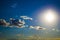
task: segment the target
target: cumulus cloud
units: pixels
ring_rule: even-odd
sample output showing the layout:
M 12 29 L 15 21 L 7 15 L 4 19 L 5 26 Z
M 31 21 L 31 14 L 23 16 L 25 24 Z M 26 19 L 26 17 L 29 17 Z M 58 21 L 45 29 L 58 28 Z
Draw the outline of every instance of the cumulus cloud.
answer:
M 33 18 L 26 16 L 19 16 L 22 18 L 26 20 L 33 20 Z
M 10 18 L 10 22 L 6 22 L 6 20 L 4 19 L 0 19 L 0 25 L 7 27 L 15 27 L 15 26 L 19 28 L 21 28 L 25 27 L 24 23 L 25 25 L 25 21 L 23 19 L 22 21 L 18 19 L 16 19 Z
M 6 20 L 2 19 L 0 19 L 0 25 L 7 26 L 11 23 L 6 22 Z

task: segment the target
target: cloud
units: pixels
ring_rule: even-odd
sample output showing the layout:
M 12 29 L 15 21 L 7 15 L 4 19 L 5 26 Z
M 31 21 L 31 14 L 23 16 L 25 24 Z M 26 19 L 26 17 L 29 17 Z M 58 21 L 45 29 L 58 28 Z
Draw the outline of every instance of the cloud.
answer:
M 31 29 L 41 30 L 45 30 L 47 29 L 39 26 L 30 26 Z
M 60 30 L 53 28 L 52 31 L 60 32 Z
M 4 26 L 5 27 L 15 27 L 16 25 L 17 28 L 21 28 L 25 27 L 24 23 L 25 25 L 25 21 L 23 19 L 22 21 L 18 19 L 16 19 L 10 18 L 10 22 L 6 22 L 6 20 L 2 19 L 0 19 L 0 25 Z
M 56 29 L 58 30 L 55 31 L 60 32 L 60 30 Z
M 8 27 L 14 27 L 21 28 L 28 27 L 30 25 L 24 25 L 26 24 L 24 20 L 18 19 L 16 19 L 10 18 L 9 22 L 5 22 L 7 21 L 3 19 L 0 19 L 0 25 Z M 30 26 L 31 30 L 32 29 L 41 30 L 45 30 L 47 29 L 40 26 Z M 28 20 L 32 20 L 32 18 L 25 16 L 19 16 L 22 18 Z
M 46 30 L 46 28 L 43 28 L 43 30 Z
M 2 19 L 0 19 L 0 25 L 7 26 L 9 26 L 10 23 L 6 22 L 6 20 Z
M 19 16 L 22 18 L 26 20 L 33 20 L 33 18 L 26 16 Z
M 54 31 L 57 30 L 53 28 L 52 30 Z
M 30 26 L 30 28 L 35 28 L 32 26 Z

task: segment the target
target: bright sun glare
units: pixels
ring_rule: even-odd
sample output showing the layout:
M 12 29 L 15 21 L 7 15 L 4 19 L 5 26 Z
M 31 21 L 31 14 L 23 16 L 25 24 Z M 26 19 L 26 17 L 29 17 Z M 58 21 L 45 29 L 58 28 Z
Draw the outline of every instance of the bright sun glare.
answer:
M 55 12 L 51 10 L 47 10 L 44 16 L 45 20 L 46 21 L 50 23 L 54 21 L 56 17 L 55 14 Z
M 43 11 L 42 12 L 40 16 L 42 21 L 42 22 L 48 24 L 52 24 L 56 22 L 57 20 L 57 16 L 58 16 L 56 11 L 52 9 L 48 9 Z

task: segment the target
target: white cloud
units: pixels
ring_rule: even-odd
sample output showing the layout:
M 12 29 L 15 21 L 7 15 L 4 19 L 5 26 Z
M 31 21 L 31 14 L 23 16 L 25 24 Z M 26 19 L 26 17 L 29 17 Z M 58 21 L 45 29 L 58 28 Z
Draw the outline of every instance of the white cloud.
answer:
M 31 29 L 41 30 L 45 30 L 47 29 L 39 26 L 30 26 Z
M 6 20 L 3 19 L 0 19 L 0 25 L 4 26 L 4 27 L 18 27 L 18 28 L 22 28 L 26 26 L 24 24 L 25 24 L 25 21 L 23 20 L 22 21 L 20 19 L 18 19 L 19 21 L 15 21 L 15 19 L 12 18 L 10 18 L 10 22 L 6 22 Z M 14 20 L 12 21 L 12 20 Z M 12 22 L 11 21 L 12 21 Z M 14 21 L 14 22 L 13 21 Z M 11 23 L 10 22 L 11 22 Z
M 30 26 L 30 28 L 35 28 L 32 26 Z
M 57 30 L 53 28 L 52 30 L 54 31 Z
M 43 30 L 46 30 L 46 28 L 43 28 Z
M 27 25 L 24 20 L 19 19 L 16 21 L 16 19 L 10 18 L 11 23 L 10 22 L 9 23 L 5 21 L 3 18 L 3 24 L 2 25 L 5 23 L 7 24 L 3 26 L 7 26 L 7 27 L 17 27 L 17 28 L 24 28 L 24 27 L 28 27 L 29 25 Z M 30 26 L 31 29 L 36 29 L 36 30 L 46 30 L 47 29 L 40 26 L 32 26 L 32 25 Z M 20 16 L 22 18 L 27 20 L 34 20 L 31 18 L 27 16 Z M 13 21 L 12 21 L 13 20 Z M 1 23 L 0 23 L 1 24 Z M 25 24 L 26 24 L 26 25 Z
M 0 25 L 7 26 L 11 25 L 9 24 L 11 23 L 6 22 L 6 20 L 4 19 L 0 19 Z
M 53 28 L 52 31 L 54 31 L 59 32 L 60 30 Z
M 22 18 L 28 20 L 33 20 L 33 18 L 26 16 L 19 16 Z

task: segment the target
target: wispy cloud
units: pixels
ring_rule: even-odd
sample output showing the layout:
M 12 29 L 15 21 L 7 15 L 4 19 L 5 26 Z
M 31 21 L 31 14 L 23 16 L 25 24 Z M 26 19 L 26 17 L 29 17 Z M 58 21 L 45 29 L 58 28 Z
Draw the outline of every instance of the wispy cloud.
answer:
M 26 16 L 19 16 L 22 18 L 26 20 L 33 20 L 33 18 Z
M 30 26 L 31 29 L 42 30 L 46 30 L 46 28 L 39 26 Z

